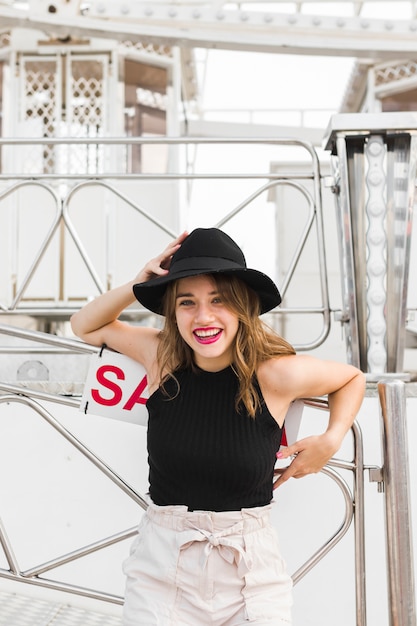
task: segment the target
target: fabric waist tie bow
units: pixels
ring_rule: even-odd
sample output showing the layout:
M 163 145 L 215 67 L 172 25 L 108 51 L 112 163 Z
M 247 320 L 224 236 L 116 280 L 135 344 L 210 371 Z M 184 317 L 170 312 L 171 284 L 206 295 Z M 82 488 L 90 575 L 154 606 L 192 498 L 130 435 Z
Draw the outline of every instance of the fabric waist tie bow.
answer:
M 182 542 L 180 546 L 180 550 L 185 550 L 194 542 L 207 542 L 203 552 L 203 559 L 201 565 L 205 569 L 209 557 L 214 547 L 218 550 L 221 557 L 231 564 L 235 562 L 238 568 L 238 573 L 242 576 L 250 570 L 252 566 L 252 560 L 242 545 L 242 540 L 243 524 L 240 522 L 224 530 L 211 533 L 210 531 L 204 530 L 192 525 L 190 529 L 185 531 L 182 535 Z

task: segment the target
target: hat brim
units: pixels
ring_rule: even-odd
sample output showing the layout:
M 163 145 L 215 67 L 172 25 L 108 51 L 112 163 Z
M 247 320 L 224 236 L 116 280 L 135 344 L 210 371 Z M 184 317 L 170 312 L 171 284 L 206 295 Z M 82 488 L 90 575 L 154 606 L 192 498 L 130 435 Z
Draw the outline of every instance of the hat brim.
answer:
M 278 306 L 281 302 L 281 297 L 278 289 L 274 282 L 266 275 L 259 271 L 247 268 L 212 269 L 208 271 L 207 268 L 201 269 L 187 270 L 179 271 L 141 283 L 135 284 L 133 288 L 134 295 L 141 304 L 149 310 L 163 316 L 163 299 L 167 286 L 173 281 L 192 276 L 208 274 L 232 274 L 238 277 L 254 291 L 258 294 L 260 301 L 260 313 L 263 314 Z

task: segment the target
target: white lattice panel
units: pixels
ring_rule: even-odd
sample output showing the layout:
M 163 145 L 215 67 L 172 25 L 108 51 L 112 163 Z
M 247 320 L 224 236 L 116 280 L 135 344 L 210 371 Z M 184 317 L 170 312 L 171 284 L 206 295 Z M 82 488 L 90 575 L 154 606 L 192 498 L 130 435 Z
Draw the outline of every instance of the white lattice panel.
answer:
M 74 55 L 69 51 L 65 54 L 48 54 L 36 56 L 22 54 L 17 62 L 15 73 L 19 78 L 17 91 L 19 107 L 16 113 L 16 135 L 47 138 L 65 137 L 84 138 L 104 137 L 108 131 L 109 114 L 114 104 L 112 90 L 109 85 L 109 54 L 96 54 Z M 103 170 L 106 156 L 102 146 L 81 144 L 69 147 L 65 145 L 59 146 L 45 144 L 41 146 L 27 145 L 14 152 L 16 160 L 7 167 L 14 171 L 21 171 L 28 174 L 85 173 L 98 173 Z

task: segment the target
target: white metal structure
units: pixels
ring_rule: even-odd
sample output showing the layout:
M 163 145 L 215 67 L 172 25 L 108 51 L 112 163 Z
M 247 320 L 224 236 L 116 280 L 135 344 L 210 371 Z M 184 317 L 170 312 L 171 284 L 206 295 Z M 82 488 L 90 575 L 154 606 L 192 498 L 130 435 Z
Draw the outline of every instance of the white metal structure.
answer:
M 129 39 L 168 45 L 281 52 L 296 54 L 335 54 L 371 58 L 404 57 L 415 51 L 414 35 L 416 27 L 415 2 L 401 3 L 405 17 L 398 20 L 392 10 L 392 2 L 379 2 L 381 9 L 379 19 L 367 17 L 367 9 L 373 4 L 372 0 L 361 2 L 283 2 L 279 0 L 274 2 L 145 2 L 137 0 L 122 3 L 93 0 L 84 4 L 80 2 L 48 2 L 33 0 L 26 5 L 22 3 L 6 3 L 0 13 L 4 26 L 18 27 L 23 26 L 54 33 L 59 37 L 106 37 L 118 40 Z M 388 17 L 384 17 L 384 4 L 388 9 Z
M 212 1 L 0 0 L 1 163 L 0 180 L 0 442 L 1 480 L 0 569 L 0 626 L 119 625 L 123 588 L 120 567 L 144 500 L 147 483 L 144 429 L 80 414 L 78 406 L 91 348 L 69 338 L 67 319 L 73 310 L 95 294 L 124 280 L 153 250 L 185 226 L 218 224 L 244 243 L 245 254 L 277 279 L 284 297 L 283 306 L 269 317 L 272 324 L 301 349 L 355 362 L 369 374 L 366 404 L 340 454 L 321 475 L 279 493 L 275 514 L 296 584 L 294 626 L 416 626 L 413 543 L 417 466 L 408 451 L 407 428 L 415 435 L 415 335 L 411 322 L 417 307 L 415 292 L 416 247 L 412 242 L 417 121 L 414 113 L 397 113 L 416 110 L 417 2 L 365 1 L 233 2 Z M 340 109 L 352 115 L 333 117 L 326 135 L 326 158 L 318 151 L 325 134 L 324 126 L 308 127 L 309 94 L 303 94 L 295 124 L 251 124 L 225 116 L 227 90 L 214 122 L 204 109 L 204 76 L 213 50 L 291 55 L 298 58 L 344 57 L 356 60 Z M 308 434 L 324 422 L 314 402 L 304 409 L 303 434 Z M 160 323 L 134 306 L 124 315 L 134 323 Z M 302 64 L 285 88 L 289 91 L 304 80 Z M 380 410 L 383 418 L 383 443 L 380 447 Z M 324 116 L 337 112 L 323 104 Z

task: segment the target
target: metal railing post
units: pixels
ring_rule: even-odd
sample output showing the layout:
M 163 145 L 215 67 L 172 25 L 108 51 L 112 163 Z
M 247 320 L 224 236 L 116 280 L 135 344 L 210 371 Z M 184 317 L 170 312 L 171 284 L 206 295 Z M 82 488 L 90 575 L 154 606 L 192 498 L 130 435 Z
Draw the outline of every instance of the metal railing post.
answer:
M 408 449 L 406 419 L 406 392 L 405 383 L 399 380 L 380 381 L 378 389 L 382 412 L 384 465 L 383 469 L 385 486 L 386 532 L 388 590 L 390 626 L 416 626 L 415 588 L 414 582 L 412 534 L 410 502 Z

